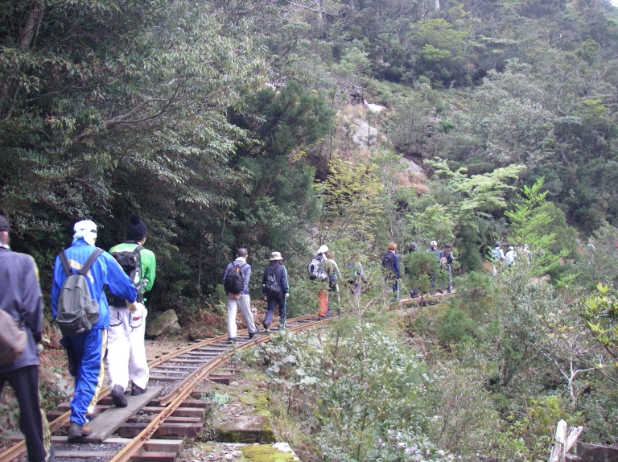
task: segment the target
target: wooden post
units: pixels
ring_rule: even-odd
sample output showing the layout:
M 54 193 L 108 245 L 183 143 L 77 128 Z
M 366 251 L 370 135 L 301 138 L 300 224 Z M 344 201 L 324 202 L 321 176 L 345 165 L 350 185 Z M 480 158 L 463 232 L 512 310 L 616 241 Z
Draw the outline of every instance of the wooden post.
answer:
M 565 462 L 565 450 L 567 435 L 567 425 L 564 420 L 560 420 L 557 425 L 557 426 L 554 438 L 554 445 L 548 462 Z

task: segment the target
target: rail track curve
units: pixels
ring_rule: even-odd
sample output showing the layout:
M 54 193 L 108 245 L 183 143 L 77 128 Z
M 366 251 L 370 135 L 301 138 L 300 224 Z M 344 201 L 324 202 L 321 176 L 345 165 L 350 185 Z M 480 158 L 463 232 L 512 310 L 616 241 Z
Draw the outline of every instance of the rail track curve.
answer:
M 103 457 L 97 460 L 109 460 L 113 462 L 124 462 L 136 457 L 162 424 L 190 398 L 195 385 L 205 378 L 228 360 L 236 351 L 258 345 L 270 340 L 271 336 L 269 332 L 261 332 L 252 339 L 248 339 L 246 328 L 238 333 L 245 337 L 233 344 L 229 343 L 226 334 L 193 343 L 161 356 L 149 362 L 151 376 L 148 388 L 162 389 L 156 402 L 161 409 L 136 436 L 122 444 L 116 444 L 112 451 L 100 452 Z M 304 330 L 329 322 L 330 318 L 320 319 L 315 314 L 288 319 L 286 331 L 293 332 Z M 26 453 L 25 441 L 21 440 L 0 454 L 0 462 L 11 462 Z M 68 409 L 49 423 L 51 433 L 56 435 L 67 426 L 71 413 Z M 101 405 L 105 400 L 109 401 L 110 389 L 106 386 L 99 395 L 97 406 L 105 411 L 106 407 Z M 84 452 L 83 457 L 96 457 L 96 455 Z M 93 417 L 93 428 L 96 421 L 94 417 L 105 414 L 101 412 Z M 274 322 L 274 330 L 279 326 Z M 61 460 L 66 457 L 56 457 Z

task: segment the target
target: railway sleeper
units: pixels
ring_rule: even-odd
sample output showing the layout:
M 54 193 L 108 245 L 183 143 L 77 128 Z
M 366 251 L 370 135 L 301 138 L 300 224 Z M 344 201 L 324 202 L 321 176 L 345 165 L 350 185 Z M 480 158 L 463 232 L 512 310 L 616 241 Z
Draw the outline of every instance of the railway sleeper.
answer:
M 154 432 L 153 437 L 158 438 L 194 438 L 199 436 L 203 429 L 203 423 L 168 423 L 164 422 Z M 125 438 L 135 438 L 141 431 L 145 429 L 148 423 L 126 423 L 117 429 L 116 434 Z

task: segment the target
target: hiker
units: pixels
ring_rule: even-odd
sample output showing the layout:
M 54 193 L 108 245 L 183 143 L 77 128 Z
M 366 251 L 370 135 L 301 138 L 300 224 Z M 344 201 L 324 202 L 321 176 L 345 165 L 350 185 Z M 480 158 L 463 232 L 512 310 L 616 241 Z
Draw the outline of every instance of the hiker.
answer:
M 22 352 L 5 357 L 3 351 L 0 372 L 0 396 L 6 381 L 11 385 L 20 410 L 19 427 L 25 438 L 29 462 L 43 462 L 53 458 L 53 449 L 50 445 L 50 436 L 47 421 L 40 408 L 38 383 L 39 361 L 37 343 L 41 341 L 41 334 L 43 326 L 43 300 L 38 278 L 38 271 L 35 261 L 31 256 L 11 251 L 9 234 L 10 226 L 8 221 L 4 216 L 0 216 L 0 279 L 1 283 L 0 302 L 1 317 L 3 330 L 7 331 L 9 327 L 8 323 L 12 322 L 16 333 L 21 323 L 25 334 L 18 340 L 13 337 Z
M 399 261 L 396 252 L 397 246 L 395 242 L 389 243 L 387 252 L 382 256 L 381 263 L 382 267 L 385 271 L 385 281 L 394 281 L 392 288 L 395 295 L 395 298 L 399 298 L 399 284 L 398 282 L 401 276 L 400 273 Z
M 264 298 L 267 302 L 267 312 L 263 324 L 266 331 L 270 329 L 275 308 L 278 306 L 279 310 L 279 329 L 285 329 L 286 325 L 286 300 L 289 296 L 289 288 L 286 268 L 283 264 L 283 259 L 280 252 L 272 252 L 269 264 L 265 270 L 263 275 L 262 288 Z
M 307 266 L 307 270 L 310 281 L 311 280 L 319 282 L 326 282 L 329 278 L 324 266 L 326 261 L 326 252 L 329 250 L 327 245 L 321 245 L 318 249 L 315 256 L 312 259 Z M 328 311 L 329 297 L 327 288 L 323 287 L 319 289 L 318 297 L 319 307 L 318 312 L 318 316 L 322 318 L 325 316 Z
M 415 242 L 411 242 L 408 247 L 408 249 L 407 253 L 413 253 L 417 251 L 417 245 Z M 412 298 L 418 298 L 419 296 L 417 287 L 413 287 L 410 291 L 409 295 L 411 299 Z M 406 267 L 404 270 L 405 274 L 408 274 L 408 270 Z
M 360 257 L 358 253 L 354 253 L 352 256 L 352 261 L 345 264 L 346 281 L 352 294 L 358 303 L 362 289 L 362 284 L 367 282 L 363 267 L 360 261 Z
M 339 269 L 334 259 L 334 251 L 327 251 L 325 254 L 324 269 L 327 275 L 328 285 L 328 292 L 330 292 L 327 296 L 327 312 L 319 316 L 323 318 L 332 316 L 332 309 L 335 297 L 337 299 L 338 311 L 338 315 L 340 310 L 338 298 L 339 296 L 339 287 L 337 282 L 340 277 Z
M 436 242 L 435 240 L 430 242 L 430 248 L 426 250 L 429 253 L 434 253 L 439 263 L 441 257 L 441 253 L 437 248 L 437 240 Z M 434 271 L 432 271 L 431 278 L 431 294 L 433 295 L 435 292 L 436 285 L 437 279 L 437 273 Z
M 453 256 L 450 244 L 445 244 L 444 248 L 441 253 L 440 262 L 440 267 L 448 273 L 448 278 L 447 293 L 451 293 L 452 283 L 452 268 Z M 442 293 L 442 290 L 439 291 Z
M 506 264 L 510 267 L 514 264 L 517 257 L 517 254 L 513 246 L 509 246 L 509 249 L 505 256 L 505 260 Z
M 227 325 L 228 340 L 232 343 L 236 342 L 237 330 L 236 319 L 237 309 L 240 308 L 241 314 L 248 328 L 249 336 L 251 340 L 260 330 L 255 326 L 250 304 L 250 297 L 248 287 L 251 274 L 251 266 L 246 262 L 248 255 L 247 249 L 243 248 L 239 248 L 236 254 L 236 259 L 227 265 L 226 269 L 223 276 L 224 287 L 227 295 L 227 308 L 228 312 Z
M 501 248 L 501 241 L 500 243 L 499 241 L 495 243 L 495 247 L 492 249 L 491 254 L 491 258 L 493 262 L 493 271 L 494 277 L 497 273 L 497 265 L 504 261 L 505 256 L 503 251 Z
M 128 310 L 132 313 L 138 310 L 136 300 L 138 292 L 130 279 L 110 254 L 95 247 L 97 235 L 97 227 L 91 220 L 86 220 L 75 223 L 72 245 L 56 257 L 55 261 L 51 294 L 52 315 L 64 332 L 60 343 L 67 349 L 69 371 L 75 379 L 75 389 L 71 404 L 70 424 L 67 435 L 70 441 L 92 434 L 92 429 L 87 425 L 88 418 L 94 411 L 99 393 L 102 387 L 104 375 L 104 360 L 107 347 L 107 329 L 109 325 L 109 314 L 108 303 L 103 289 L 106 285 L 112 294 L 126 301 Z M 65 326 L 62 322 L 71 316 L 71 305 L 64 303 L 65 292 L 70 288 L 64 286 L 74 280 L 74 275 L 84 273 L 90 298 L 98 305 L 98 317 L 89 329 L 85 328 L 73 335 L 66 334 L 71 326 Z
M 151 290 L 155 280 L 156 260 L 154 253 L 143 247 L 147 237 L 147 228 L 145 224 L 137 215 L 132 215 L 126 229 L 126 239 L 124 243 L 112 247 L 109 252 L 116 259 L 138 290 L 137 303 L 137 310 L 131 313 L 122 299 L 112 296 L 110 303 L 110 324 L 108 332 L 108 345 L 107 362 L 111 394 L 115 407 L 126 407 L 127 403 L 124 393 L 128 387 L 130 379 L 132 383 L 131 395 L 136 396 L 145 393 L 149 377 L 149 370 L 147 362 L 144 341 L 147 311 L 144 305 L 145 300 L 143 294 Z

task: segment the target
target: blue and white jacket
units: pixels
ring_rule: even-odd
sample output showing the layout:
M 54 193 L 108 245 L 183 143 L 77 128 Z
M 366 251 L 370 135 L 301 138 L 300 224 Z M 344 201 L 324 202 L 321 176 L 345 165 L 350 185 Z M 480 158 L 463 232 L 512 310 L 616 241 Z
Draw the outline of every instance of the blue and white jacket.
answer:
M 106 285 L 112 294 L 131 303 L 135 302 L 137 295 L 137 290 L 116 260 L 108 253 L 103 251 L 95 261 L 87 273 L 87 281 L 92 299 L 98 302 L 99 308 L 99 320 L 93 325 L 91 329 L 107 329 L 110 321 L 108 303 L 103 289 Z M 79 238 L 65 252 L 69 264 L 75 273 L 79 271 L 96 248 Z M 52 315 L 55 319 L 57 315 L 57 305 L 61 289 L 66 279 L 66 274 L 58 255 L 55 262 L 51 294 Z

